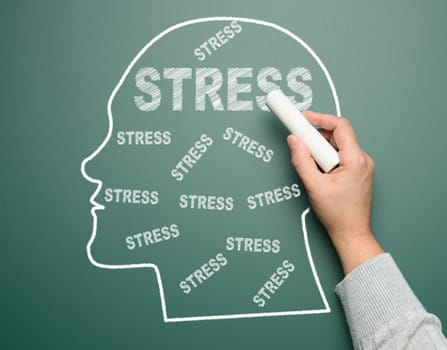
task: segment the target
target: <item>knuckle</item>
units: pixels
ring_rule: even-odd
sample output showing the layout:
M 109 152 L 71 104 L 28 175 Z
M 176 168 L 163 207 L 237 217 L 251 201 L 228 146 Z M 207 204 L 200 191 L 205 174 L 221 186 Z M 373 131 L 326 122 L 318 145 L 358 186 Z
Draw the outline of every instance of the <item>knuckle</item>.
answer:
M 340 118 L 339 116 L 339 125 L 346 126 L 346 125 L 350 125 L 350 124 L 349 120 L 345 117 L 341 116 Z
M 375 166 L 375 162 L 374 161 L 370 155 L 364 151 L 363 150 L 364 157 L 366 161 L 367 165 L 374 167 Z
M 369 155 L 368 157 L 368 161 L 369 165 L 372 170 L 375 170 L 376 166 L 375 162 Z
M 371 174 L 375 172 L 375 163 L 371 157 L 368 154 L 364 153 L 364 155 L 358 159 L 358 163 L 357 164 L 362 171 L 367 172 L 365 173 Z

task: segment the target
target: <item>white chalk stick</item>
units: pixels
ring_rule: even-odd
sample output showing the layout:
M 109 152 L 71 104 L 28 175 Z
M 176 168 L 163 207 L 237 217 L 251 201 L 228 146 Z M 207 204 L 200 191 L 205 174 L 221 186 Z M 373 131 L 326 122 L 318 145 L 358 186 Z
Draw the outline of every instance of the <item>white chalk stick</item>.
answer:
M 340 161 L 337 151 L 332 146 L 320 133 L 302 114 L 295 105 L 291 102 L 289 98 L 283 94 L 281 90 L 275 90 L 267 94 L 266 103 L 270 109 L 282 122 L 292 134 L 296 134 L 306 145 L 310 151 L 314 159 L 324 172 L 328 172 L 338 165 Z

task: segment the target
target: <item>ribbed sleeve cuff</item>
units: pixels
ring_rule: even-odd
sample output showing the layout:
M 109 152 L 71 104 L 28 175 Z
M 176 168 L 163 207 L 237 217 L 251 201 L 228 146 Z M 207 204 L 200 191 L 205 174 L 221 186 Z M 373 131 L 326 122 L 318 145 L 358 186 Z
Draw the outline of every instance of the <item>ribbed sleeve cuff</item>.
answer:
M 339 297 L 344 308 L 354 344 L 367 337 L 369 337 L 381 326 L 411 310 L 418 310 L 425 311 L 422 305 L 412 291 L 393 259 L 389 253 L 383 253 L 369 260 L 348 274 L 336 287 L 335 292 Z

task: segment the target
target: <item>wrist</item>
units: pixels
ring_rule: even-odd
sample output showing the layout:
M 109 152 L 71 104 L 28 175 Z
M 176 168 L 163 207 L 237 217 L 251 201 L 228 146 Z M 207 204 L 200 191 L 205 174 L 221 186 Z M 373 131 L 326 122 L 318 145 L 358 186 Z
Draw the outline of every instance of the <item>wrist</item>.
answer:
M 370 229 L 344 234 L 334 234 L 330 235 L 333 244 L 341 261 L 345 275 L 346 275 L 360 265 L 372 258 L 384 252 L 384 251 L 373 235 Z
M 350 246 L 358 244 L 362 244 L 362 242 L 368 241 L 375 238 L 371 230 L 368 225 L 363 225 L 360 227 L 356 226 L 356 228 L 350 227 L 334 230 L 336 229 L 329 229 L 328 234 L 334 246 L 338 247 L 338 246 L 342 249 L 346 246 Z

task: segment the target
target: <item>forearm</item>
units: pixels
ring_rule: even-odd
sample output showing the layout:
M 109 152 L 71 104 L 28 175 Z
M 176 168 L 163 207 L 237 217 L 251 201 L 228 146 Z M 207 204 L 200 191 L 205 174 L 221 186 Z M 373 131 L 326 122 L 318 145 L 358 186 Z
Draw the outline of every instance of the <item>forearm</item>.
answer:
M 412 291 L 391 256 L 385 253 L 372 258 L 349 273 L 336 287 L 336 292 L 342 302 L 352 337 L 355 349 L 447 349 L 447 342 L 443 334 L 440 322 L 434 315 L 427 312 Z

